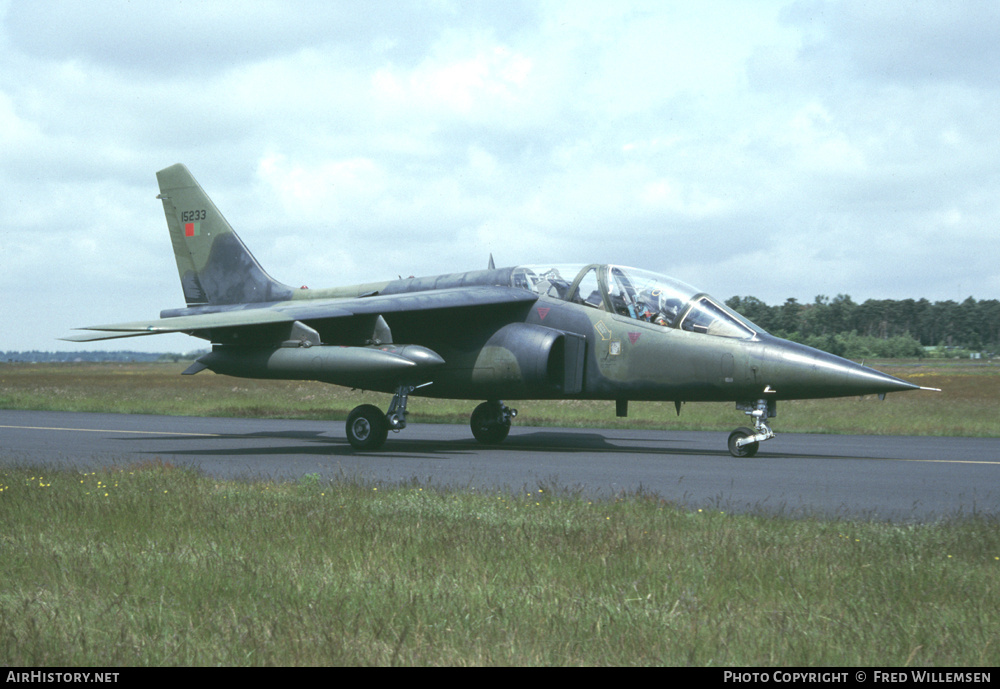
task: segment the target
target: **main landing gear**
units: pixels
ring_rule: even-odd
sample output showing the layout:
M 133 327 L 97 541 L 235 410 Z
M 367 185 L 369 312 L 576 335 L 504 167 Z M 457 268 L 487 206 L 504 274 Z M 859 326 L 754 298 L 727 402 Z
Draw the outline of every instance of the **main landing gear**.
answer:
M 501 400 L 485 402 L 477 406 L 471 416 L 470 424 L 473 435 L 481 443 L 491 445 L 499 444 L 507 437 L 511 425 L 511 421 L 517 414 L 517 410 L 507 407 Z
M 767 419 L 776 417 L 776 400 L 759 399 L 756 403 L 737 403 L 737 407 L 753 419 L 754 428 L 740 427 L 733 431 L 728 438 L 728 448 L 733 457 L 752 457 L 757 453 L 760 443 L 776 436 L 767 423 Z
M 416 387 L 411 385 L 399 385 L 387 411 L 383 413 L 378 407 L 368 404 L 359 406 L 352 410 L 346 421 L 346 433 L 348 441 L 356 450 L 376 450 L 385 443 L 389 430 L 398 431 L 406 427 L 406 407 L 409 395 Z
M 399 431 L 406 427 L 406 420 L 408 395 L 416 388 L 411 385 L 399 385 L 387 411 L 383 413 L 378 407 L 370 404 L 361 405 L 352 410 L 346 421 L 346 435 L 351 446 L 359 450 L 376 450 L 384 445 L 389 431 Z M 479 404 L 472 413 L 470 424 L 474 436 L 481 443 L 492 445 L 501 443 L 508 435 L 512 420 L 517 414 L 517 410 L 508 407 L 501 401 L 495 400 Z

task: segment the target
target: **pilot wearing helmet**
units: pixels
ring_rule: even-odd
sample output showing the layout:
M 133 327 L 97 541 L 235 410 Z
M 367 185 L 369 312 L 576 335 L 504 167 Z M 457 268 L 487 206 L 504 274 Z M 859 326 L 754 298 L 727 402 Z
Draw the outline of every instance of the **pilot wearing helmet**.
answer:
M 651 292 L 643 292 L 641 300 L 638 304 L 639 319 L 665 327 L 673 326 L 681 306 L 680 301 L 675 298 L 667 299 L 663 290 L 656 289 Z

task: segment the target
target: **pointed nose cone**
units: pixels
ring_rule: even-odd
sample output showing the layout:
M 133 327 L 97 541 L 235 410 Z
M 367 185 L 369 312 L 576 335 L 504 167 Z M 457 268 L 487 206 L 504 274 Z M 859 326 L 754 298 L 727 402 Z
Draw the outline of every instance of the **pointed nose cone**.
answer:
M 750 361 L 752 369 L 755 362 L 759 368 L 755 373 L 759 379 L 771 388 L 779 399 L 794 399 L 851 396 L 886 393 L 920 389 L 917 385 L 828 353 L 789 341 L 774 338 L 765 344 L 762 354 L 757 362 Z

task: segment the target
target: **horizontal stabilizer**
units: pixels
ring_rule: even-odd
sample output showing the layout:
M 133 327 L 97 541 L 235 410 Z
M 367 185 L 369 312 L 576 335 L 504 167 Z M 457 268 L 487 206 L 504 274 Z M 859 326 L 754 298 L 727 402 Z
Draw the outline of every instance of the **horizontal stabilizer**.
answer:
M 142 336 L 156 334 L 160 334 L 156 332 L 122 332 L 118 333 L 106 332 L 86 332 L 57 338 L 62 341 L 75 342 L 81 343 Z

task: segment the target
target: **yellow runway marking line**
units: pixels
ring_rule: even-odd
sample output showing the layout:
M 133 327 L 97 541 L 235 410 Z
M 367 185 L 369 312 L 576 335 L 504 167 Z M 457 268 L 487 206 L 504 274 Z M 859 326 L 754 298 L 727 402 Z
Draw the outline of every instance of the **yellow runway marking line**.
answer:
M 975 464 L 1000 465 L 1000 461 L 982 460 L 958 460 L 936 459 L 914 459 L 898 458 L 894 461 L 899 461 L 939 463 L 952 463 Z
M 70 428 L 56 427 L 42 427 L 28 426 L 0 425 L 0 428 L 18 429 L 25 430 L 38 430 L 57 431 L 80 432 L 109 433 L 123 434 L 154 435 L 191 436 L 204 437 L 224 437 L 223 434 L 211 433 L 200 433 L 157 431 L 141 431 L 109 429 Z

